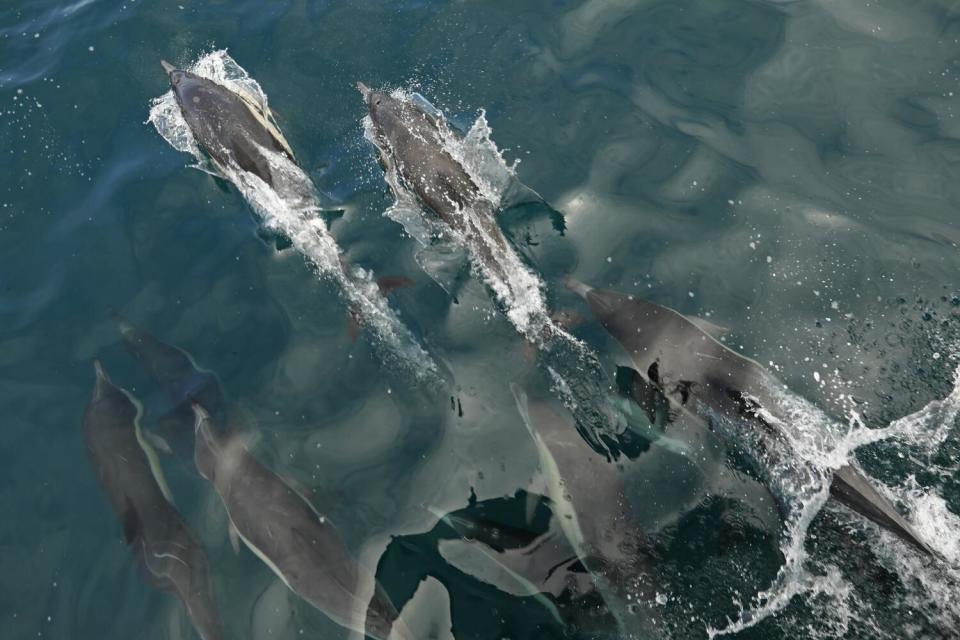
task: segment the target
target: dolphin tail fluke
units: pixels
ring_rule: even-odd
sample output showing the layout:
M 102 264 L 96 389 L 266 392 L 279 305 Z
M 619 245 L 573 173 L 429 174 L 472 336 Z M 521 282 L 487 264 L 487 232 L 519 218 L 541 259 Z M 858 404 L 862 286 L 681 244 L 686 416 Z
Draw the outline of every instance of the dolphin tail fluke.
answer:
M 854 467 L 848 465 L 836 470 L 830 490 L 833 497 L 851 509 L 891 532 L 926 555 L 939 557 L 938 553 L 922 540 L 907 520 L 897 512 L 893 505 L 874 487 L 863 473 Z

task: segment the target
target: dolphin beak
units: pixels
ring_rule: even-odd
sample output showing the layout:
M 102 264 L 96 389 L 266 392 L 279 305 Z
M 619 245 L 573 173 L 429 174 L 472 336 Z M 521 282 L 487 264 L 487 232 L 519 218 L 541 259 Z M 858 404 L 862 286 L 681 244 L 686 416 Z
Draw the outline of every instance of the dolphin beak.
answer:
M 358 81 L 356 84 L 357 89 L 359 90 L 363 97 L 365 101 L 369 100 L 369 96 L 371 92 L 369 87 L 363 83 Z
M 161 60 L 160 63 L 165 72 L 169 75 L 177 68 L 165 60 Z
M 585 299 L 586 299 L 588 293 L 593 290 L 593 287 L 573 278 L 569 277 L 565 281 L 565 286 L 572 291 Z

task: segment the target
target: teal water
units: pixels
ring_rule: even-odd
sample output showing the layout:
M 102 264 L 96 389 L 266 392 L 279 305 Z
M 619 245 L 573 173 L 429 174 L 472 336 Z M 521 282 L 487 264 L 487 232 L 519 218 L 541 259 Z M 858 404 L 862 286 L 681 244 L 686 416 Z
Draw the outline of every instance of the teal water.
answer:
M 960 435 L 953 415 L 933 402 L 951 395 L 960 353 L 959 125 L 960 17 L 950 3 L 585 0 L 545 2 L 233 2 L 18 2 L 0 7 L 0 391 L 6 411 L 0 432 L 0 638 L 195 638 L 178 600 L 145 584 L 87 460 L 79 426 L 94 383 L 93 357 L 145 404 L 148 428 L 169 408 L 165 397 L 121 345 L 114 312 L 187 352 L 218 378 L 259 438 L 255 451 L 264 464 L 308 487 L 358 557 L 366 561 L 421 637 L 498 638 L 616 637 L 624 631 L 600 598 L 536 597 L 496 573 L 438 513 L 488 514 L 518 529 L 543 530 L 543 473 L 510 384 L 550 400 L 549 381 L 481 281 L 467 277 L 454 302 L 414 259 L 419 245 L 386 212 L 394 202 L 361 124 L 366 111 L 354 82 L 419 91 L 464 130 L 484 111 L 494 141 L 521 180 L 566 217 L 562 236 L 547 216 L 519 207 L 499 218 L 526 263 L 545 281 L 550 308 L 590 314 L 563 286 L 564 276 L 642 296 L 732 329 L 727 343 L 767 366 L 795 392 L 846 428 L 852 411 L 868 429 L 901 425 L 901 437 L 863 446 L 855 456 L 946 557 L 960 561 Z M 146 122 L 153 100 L 169 89 L 159 59 L 186 65 L 222 47 L 258 82 L 326 208 L 344 210 L 331 231 L 350 264 L 415 281 L 390 297 L 401 321 L 448 374 L 448 388 L 428 388 L 386 361 L 366 331 L 353 341 L 340 290 L 317 275 L 294 249 L 278 250 L 237 189 L 195 169 Z M 722 447 L 707 434 L 694 434 L 710 453 L 695 463 L 660 442 L 646 443 L 625 467 L 633 499 L 624 507 L 649 530 L 653 605 L 665 638 L 701 638 L 732 623 L 774 579 L 780 564 L 778 527 Z M 790 601 L 736 638 L 950 638 L 960 629 L 960 573 L 924 562 L 844 509 L 826 507 L 804 537 L 806 576 L 792 581 Z M 163 460 L 179 508 L 207 550 L 227 638 L 349 637 L 293 593 L 250 552 L 230 549 L 223 510 L 207 485 L 180 460 Z M 572 330 L 595 351 L 609 374 L 629 359 L 598 325 L 587 320 Z

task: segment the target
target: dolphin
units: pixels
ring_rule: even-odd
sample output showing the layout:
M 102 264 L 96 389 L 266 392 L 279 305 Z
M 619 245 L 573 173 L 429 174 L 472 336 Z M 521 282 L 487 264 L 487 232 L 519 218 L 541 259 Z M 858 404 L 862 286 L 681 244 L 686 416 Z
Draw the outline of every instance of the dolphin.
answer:
M 642 637 L 658 637 L 660 620 L 651 606 L 655 596 L 654 545 L 630 505 L 629 483 L 622 468 L 588 446 L 576 435 L 573 417 L 566 413 L 560 413 L 548 402 L 530 399 L 517 385 L 511 385 L 520 415 L 536 446 L 541 470 L 546 481 L 553 515 L 579 559 L 579 563 L 594 579 L 595 585 L 625 634 L 638 634 Z
M 506 271 L 498 255 L 508 250 L 508 242 L 495 218 L 494 204 L 484 197 L 479 188 L 463 167 L 446 149 L 443 142 L 443 126 L 442 115 L 427 112 L 412 101 L 397 98 L 386 92 L 373 90 L 358 81 L 357 86 L 368 108 L 380 162 L 387 172 L 394 170 L 403 181 L 438 218 L 443 224 L 459 234 L 475 240 L 471 245 L 485 265 L 501 280 L 509 282 Z
M 91 463 L 113 509 L 122 522 L 124 539 L 134 552 L 149 583 L 162 590 L 174 592 L 182 602 L 193 625 L 202 640 L 223 640 L 223 630 L 208 574 L 208 564 L 205 552 L 175 507 L 156 454 L 140 427 L 141 406 L 127 391 L 112 384 L 99 361 L 95 361 L 96 383 L 83 419 L 83 436 Z
M 362 632 L 378 640 L 387 640 L 393 630 L 394 638 L 413 639 L 394 607 L 372 574 L 355 561 L 334 526 L 297 491 L 258 461 L 249 451 L 241 436 L 214 426 L 210 415 L 199 404 L 194 404 L 196 437 L 195 462 L 199 473 L 210 482 L 219 496 L 228 515 L 231 541 L 236 551 L 241 539 L 294 592 L 343 627 Z M 361 602 L 359 589 L 371 580 L 376 588 L 369 604 Z M 367 610 L 365 626 L 357 621 L 356 613 Z
M 179 348 L 163 342 L 147 331 L 132 324 L 118 315 L 116 319 L 125 345 L 130 354 L 140 363 L 150 376 L 162 389 L 175 406 L 186 404 L 192 419 L 193 412 L 190 406 L 194 401 L 205 407 L 215 416 L 225 410 L 226 400 L 219 380 L 216 374 L 199 366 L 192 355 Z
M 181 112 L 199 146 L 208 154 L 221 171 L 226 167 L 238 168 L 257 176 L 271 187 L 274 183 L 269 153 L 280 154 L 295 163 L 293 151 L 279 129 L 271 110 L 253 97 L 233 91 L 213 81 L 176 67 L 162 59 L 161 65 L 167 74 Z
M 731 450 L 743 453 L 755 472 L 770 485 L 771 491 L 785 512 L 789 497 L 776 486 L 783 480 L 770 476 L 769 467 L 788 464 L 800 474 L 811 476 L 819 472 L 811 464 L 798 459 L 790 447 L 786 429 L 789 423 L 788 411 L 783 405 L 783 385 L 758 363 L 733 351 L 718 340 L 723 330 L 698 319 L 689 318 L 673 310 L 642 299 L 609 290 L 595 288 L 569 278 L 567 285 L 585 300 L 599 321 L 626 349 L 641 375 L 659 388 L 675 407 L 706 420 Z M 918 534 L 912 526 L 872 484 L 862 471 L 850 463 L 833 471 L 830 492 L 832 497 L 927 555 L 939 556 Z
M 175 346 L 165 343 L 149 332 L 132 324 L 118 314 L 114 314 L 124 343 L 130 354 L 143 368 L 154 382 L 161 388 L 170 404 L 170 410 L 160 417 L 153 430 L 145 430 L 144 434 L 160 450 L 170 454 L 172 447 L 178 455 L 192 462 L 194 451 L 194 415 L 192 404 L 197 403 L 204 407 L 214 418 L 215 424 L 226 424 L 234 419 L 236 411 L 228 402 L 218 376 L 213 372 L 202 368 L 189 353 Z

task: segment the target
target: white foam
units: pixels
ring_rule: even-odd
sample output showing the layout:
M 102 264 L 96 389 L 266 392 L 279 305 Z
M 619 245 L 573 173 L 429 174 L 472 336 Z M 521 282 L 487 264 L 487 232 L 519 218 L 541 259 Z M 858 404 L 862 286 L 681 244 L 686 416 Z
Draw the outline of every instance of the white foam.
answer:
M 832 616 L 834 624 L 844 627 L 855 614 L 848 602 L 852 596 L 850 587 L 833 565 L 820 566 L 813 572 L 804 544 L 809 526 L 829 497 L 829 470 L 846 465 L 857 447 L 892 438 L 931 454 L 952 434 L 960 409 L 960 372 L 959 368 L 954 376 L 954 386 L 946 398 L 932 401 L 918 411 L 879 429 L 866 428 L 858 416 L 852 413 L 846 426 L 832 420 L 812 404 L 782 389 L 776 394 L 790 447 L 796 454 L 795 458 L 782 460 L 780 468 L 771 469 L 771 475 L 780 480 L 792 478 L 780 487 L 797 502 L 785 525 L 781 549 L 785 561 L 771 587 L 756 595 L 748 605 L 739 604 L 740 615 L 721 629 L 707 627 L 709 637 L 739 632 L 782 610 L 795 597 L 804 595 L 820 614 Z M 924 542 L 941 554 L 946 561 L 931 560 L 914 551 L 904 552 L 904 543 L 878 526 L 858 517 L 854 524 L 868 531 L 876 553 L 908 586 L 908 605 L 921 610 L 931 619 L 951 629 L 960 625 L 960 605 L 954 597 L 960 587 L 960 516 L 951 513 L 942 498 L 910 478 L 904 487 L 890 487 L 872 479 L 872 484 L 893 503 L 901 505 L 905 517 Z M 798 473 L 796 459 L 813 472 Z
M 282 154 L 264 149 L 270 161 L 274 185 L 268 185 L 257 176 L 233 166 L 215 166 L 201 151 L 179 109 L 174 94 L 170 91 L 153 101 L 148 121 L 175 149 L 192 155 L 197 162 L 196 167 L 224 178 L 235 184 L 267 229 L 278 233 L 289 239 L 296 250 L 308 260 L 319 276 L 329 278 L 338 283 L 343 298 L 373 335 L 373 343 L 385 363 L 398 365 L 424 379 L 435 379 L 440 376 L 436 364 L 388 304 L 370 272 L 356 266 L 344 265 L 337 245 L 320 214 L 321 206 L 311 181 L 299 166 Z M 267 97 L 257 82 L 222 49 L 203 56 L 188 70 L 241 94 L 268 113 Z

